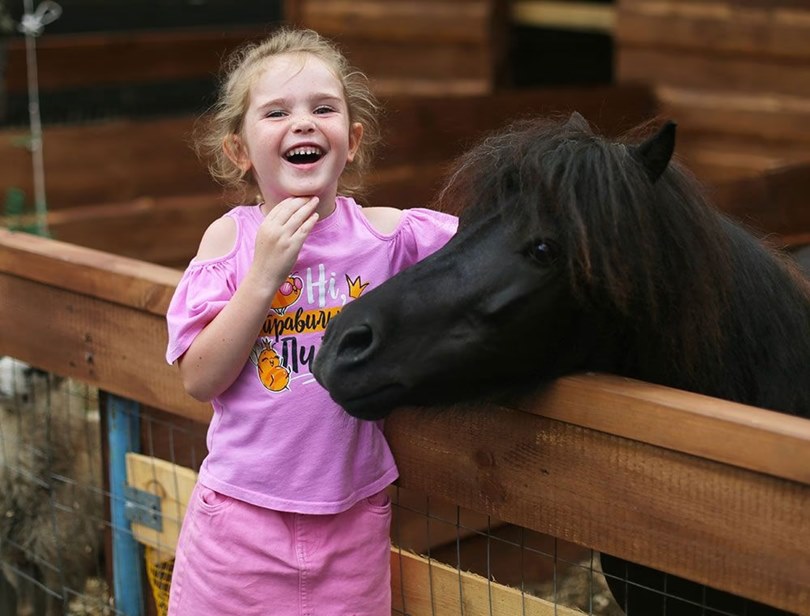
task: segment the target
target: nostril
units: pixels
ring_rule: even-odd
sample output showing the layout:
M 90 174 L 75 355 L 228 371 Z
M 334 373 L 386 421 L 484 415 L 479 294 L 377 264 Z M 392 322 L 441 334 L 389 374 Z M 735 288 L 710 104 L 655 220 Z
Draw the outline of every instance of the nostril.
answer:
M 365 355 L 371 352 L 374 339 L 374 335 L 370 326 L 364 324 L 352 328 L 345 332 L 338 345 L 337 354 L 345 359 L 352 361 L 363 359 Z

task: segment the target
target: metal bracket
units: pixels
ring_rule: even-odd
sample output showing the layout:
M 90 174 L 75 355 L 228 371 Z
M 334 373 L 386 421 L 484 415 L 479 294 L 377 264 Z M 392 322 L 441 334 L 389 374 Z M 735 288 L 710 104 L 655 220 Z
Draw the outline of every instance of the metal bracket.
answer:
M 125 510 L 124 515 L 128 521 L 139 524 L 158 531 L 162 533 L 162 525 L 161 500 L 159 496 L 155 494 L 129 486 L 124 486 L 125 506 Z

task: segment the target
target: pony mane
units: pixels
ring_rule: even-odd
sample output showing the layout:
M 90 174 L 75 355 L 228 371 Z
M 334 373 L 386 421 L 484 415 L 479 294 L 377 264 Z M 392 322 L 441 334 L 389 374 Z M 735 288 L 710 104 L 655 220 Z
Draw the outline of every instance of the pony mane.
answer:
M 767 251 L 745 233 L 729 233 L 730 222 L 707 202 L 701 185 L 674 160 L 654 183 L 633 154 L 634 143 L 628 135 L 614 141 L 592 133 L 583 118 L 573 116 L 568 122 L 553 118 L 521 120 L 482 141 L 458 160 L 436 205 L 448 212 L 462 204 L 461 224 L 495 214 L 513 229 L 516 243 L 549 238 L 559 243 L 571 286 L 586 306 L 596 307 L 612 321 L 623 325 L 641 348 L 638 362 L 666 353 L 676 365 L 670 384 L 693 390 L 713 389 L 699 381 L 716 378 L 703 373 L 707 364 L 724 365 L 724 345 L 746 325 L 729 323 L 730 305 L 739 297 L 739 277 L 734 275 L 735 269 L 751 267 L 751 261 Z M 773 257 L 756 268 L 780 269 Z M 754 286 L 744 292 L 757 293 Z

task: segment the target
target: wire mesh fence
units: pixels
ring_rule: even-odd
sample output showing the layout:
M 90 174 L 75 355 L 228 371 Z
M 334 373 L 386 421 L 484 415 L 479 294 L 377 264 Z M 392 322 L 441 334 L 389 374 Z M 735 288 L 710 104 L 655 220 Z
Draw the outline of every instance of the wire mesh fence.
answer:
M 0 613 L 9 614 L 88 614 L 108 613 L 110 605 L 105 580 L 104 535 L 107 523 L 105 518 L 100 423 L 97 392 L 81 383 L 49 374 L 4 357 L 0 362 L 0 525 L 0 555 L 2 562 Z

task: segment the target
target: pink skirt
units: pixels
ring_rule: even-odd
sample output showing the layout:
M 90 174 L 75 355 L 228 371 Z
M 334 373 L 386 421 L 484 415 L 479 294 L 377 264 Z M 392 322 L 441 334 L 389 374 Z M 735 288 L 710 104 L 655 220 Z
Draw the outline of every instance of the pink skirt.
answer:
M 390 538 L 391 504 L 385 492 L 360 502 L 345 512 L 332 515 L 309 515 L 268 510 L 220 494 L 197 484 L 191 497 L 179 537 L 170 593 L 168 616 L 238 615 L 243 616 L 391 616 L 390 566 Z

